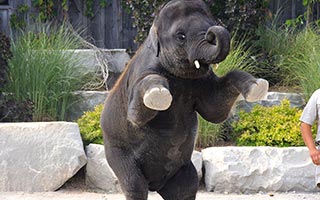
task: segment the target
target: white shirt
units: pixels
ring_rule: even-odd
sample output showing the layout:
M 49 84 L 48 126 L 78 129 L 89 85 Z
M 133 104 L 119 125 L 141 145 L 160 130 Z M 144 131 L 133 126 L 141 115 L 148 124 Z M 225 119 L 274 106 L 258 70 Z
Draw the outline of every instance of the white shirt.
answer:
M 320 140 L 320 125 L 319 121 L 320 111 L 320 88 L 313 93 L 304 109 L 302 114 L 300 118 L 300 122 L 301 121 L 312 126 L 317 119 L 318 123 L 316 141 Z

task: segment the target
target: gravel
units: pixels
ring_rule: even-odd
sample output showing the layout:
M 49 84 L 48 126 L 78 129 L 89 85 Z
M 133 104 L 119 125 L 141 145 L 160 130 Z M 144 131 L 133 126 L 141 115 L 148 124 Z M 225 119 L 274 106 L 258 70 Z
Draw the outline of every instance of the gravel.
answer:
M 21 200 L 19 199 L 28 200 L 82 200 L 125 200 L 124 194 L 107 194 L 90 192 L 78 191 L 74 191 L 60 190 L 56 192 L 25 193 L 23 192 L 0 192 L 0 199 L 3 200 Z M 231 194 L 220 194 L 205 192 L 199 192 L 196 200 L 320 200 L 320 193 L 284 193 L 252 194 L 247 195 Z M 158 194 L 154 193 L 150 193 L 148 200 L 163 200 Z

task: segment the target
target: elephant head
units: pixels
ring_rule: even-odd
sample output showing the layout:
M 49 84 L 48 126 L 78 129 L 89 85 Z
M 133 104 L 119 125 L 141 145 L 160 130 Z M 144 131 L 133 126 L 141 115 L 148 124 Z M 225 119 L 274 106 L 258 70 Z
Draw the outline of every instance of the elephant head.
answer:
M 153 48 L 156 55 L 159 59 L 162 66 L 168 71 L 178 77 L 183 78 L 197 78 L 206 74 L 210 69 L 210 64 L 218 63 L 225 59 L 230 50 L 230 35 L 228 31 L 214 20 L 205 3 L 201 0 L 173 0 L 163 6 L 157 15 L 150 30 L 148 38 L 149 43 Z

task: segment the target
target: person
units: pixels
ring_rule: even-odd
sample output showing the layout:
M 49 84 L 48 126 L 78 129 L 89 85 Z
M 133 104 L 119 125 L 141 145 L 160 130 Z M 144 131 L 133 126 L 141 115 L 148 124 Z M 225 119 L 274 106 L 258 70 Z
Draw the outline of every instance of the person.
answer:
M 309 151 L 309 154 L 314 164 L 317 165 L 316 169 L 315 180 L 318 187 L 320 188 L 320 149 L 318 148 L 320 144 L 320 123 L 319 119 L 320 109 L 320 89 L 317 89 L 312 95 L 306 105 L 304 109 L 300 118 L 301 123 L 300 127 L 302 135 L 303 140 Z M 315 140 L 314 139 L 312 133 L 312 127 L 315 122 L 317 122 L 317 132 Z

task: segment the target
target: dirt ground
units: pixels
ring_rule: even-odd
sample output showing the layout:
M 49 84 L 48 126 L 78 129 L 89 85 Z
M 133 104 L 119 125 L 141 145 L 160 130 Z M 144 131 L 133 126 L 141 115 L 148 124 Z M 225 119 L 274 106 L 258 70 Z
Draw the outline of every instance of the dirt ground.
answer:
M 65 200 L 125 200 L 125 197 L 121 194 L 106 194 L 89 192 L 61 190 L 56 192 L 32 193 L 24 193 L 20 192 L 14 193 L 0 193 L 0 199 L 3 200 Z M 204 192 L 199 192 L 197 196 L 197 200 L 320 200 L 320 193 L 305 194 L 303 193 L 286 193 L 264 194 L 241 195 L 233 194 L 219 194 Z M 148 200 L 163 200 L 160 196 L 154 193 L 150 193 Z
M 0 192 L 0 200 L 65 200 L 125 200 L 124 194 L 110 194 L 100 193 L 94 192 L 86 187 L 84 177 L 84 171 L 80 171 L 76 175 L 65 184 L 56 192 L 36 192 L 32 193 L 20 192 Z M 264 193 L 243 195 L 237 194 L 219 194 L 211 192 L 205 192 L 203 188 L 201 188 L 197 195 L 197 200 L 320 200 L 320 189 L 318 193 L 297 193 L 293 192 L 287 193 Z M 163 200 L 157 193 L 150 193 L 148 199 L 149 200 Z

